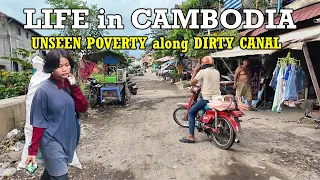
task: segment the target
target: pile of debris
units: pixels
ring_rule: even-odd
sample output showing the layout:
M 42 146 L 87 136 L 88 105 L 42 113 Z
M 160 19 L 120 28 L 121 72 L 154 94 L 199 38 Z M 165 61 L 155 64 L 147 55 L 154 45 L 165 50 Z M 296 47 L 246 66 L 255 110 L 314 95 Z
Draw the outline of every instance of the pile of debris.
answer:
M 24 132 L 17 129 L 13 129 L 13 130 L 9 132 L 5 138 L 0 142 L 0 157 L 1 155 L 0 162 L 0 179 L 6 179 L 16 173 L 17 171 L 16 167 L 19 159 L 21 155 L 21 152 L 24 147 Z
M 19 151 L 18 149 L 20 148 L 20 144 L 19 142 L 23 141 L 25 139 L 24 134 L 24 132 L 17 129 L 13 129 L 13 130 L 9 132 L 5 138 L 0 142 L 0 154 L 2 154 L 6 152 L 15 151 Z

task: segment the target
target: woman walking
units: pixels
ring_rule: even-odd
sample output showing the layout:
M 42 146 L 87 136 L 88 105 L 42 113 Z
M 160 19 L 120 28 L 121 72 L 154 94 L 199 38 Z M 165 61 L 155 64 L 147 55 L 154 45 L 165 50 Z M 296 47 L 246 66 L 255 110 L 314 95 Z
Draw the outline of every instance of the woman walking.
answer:
M 68 169 L 67 165 L 72 162 L 73 156 L 79 140 L 80 134 L 80 124 L 76 112 L 84 112 L 87 110 L 88 104 L 79 87 L 76 83 L 75 78 L 70 72 L 73 67 L 74 63 L 67 50 L 63 49 L 57 49 L 49 52 L 46 57 L 44 67 L 44 72 L 51 73 L 51 77 L 45 81 L 43 83 L 38 89 L 34 96 L 31 107 L 30 118 L 30 122 L 33 127 L 32 141 L 29 149 L 29 153 L 26 164 L 35 163 L 37 154 L 39 147 L 43 157 L 44 165 L 45 169 L 41 178 L 43 180 L 64 180 L 68 179 Z

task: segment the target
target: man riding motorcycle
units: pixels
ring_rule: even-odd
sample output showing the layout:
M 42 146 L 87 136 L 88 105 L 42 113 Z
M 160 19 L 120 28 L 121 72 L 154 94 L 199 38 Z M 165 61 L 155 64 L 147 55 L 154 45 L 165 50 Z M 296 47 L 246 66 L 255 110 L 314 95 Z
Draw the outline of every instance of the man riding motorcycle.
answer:
M 201 85 L 201 96 L 197 103 L 192 106 L 188 113 L 189 133 L 186 137 L 183 137 L 183 138 L 179 140 L 184 143 L 194 143 L 195 141 L 194 133 L 195 127 L 195 119 L 198 112 L 206 106 L 209 101 L 210 100 L 211 100 L 213 95 L 221 95 L 220 86 L 220 73 L 213 67 L 214 63 L 213 57 L 209 56 L 205 56 L 201 61 L 201 65 L 195 68 L 193 75 L 190 82 L 188 83 L 192 86 L 196 86 L 199 82 Z

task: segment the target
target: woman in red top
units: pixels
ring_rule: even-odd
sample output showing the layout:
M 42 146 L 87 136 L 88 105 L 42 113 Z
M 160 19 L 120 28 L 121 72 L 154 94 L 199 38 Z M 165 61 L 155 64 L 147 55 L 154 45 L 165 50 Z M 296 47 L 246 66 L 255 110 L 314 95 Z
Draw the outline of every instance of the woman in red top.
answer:
M 72 162 L 73 156 L 79 140 L 80 134 L 80 123 L 75 111 L 84 112 L 87 110 L 88 104 L 80 89 L 80 87 L 76 84 L 74 76 L 70 73 L 74 63 L 67 50 L 63 49 L 57 49 L 49 52 L 45 58 L 44 72 L 48 73 L 52 73 L 51 77 L 47 80 L 39 87 L 34 96 L 31 107 L 30 118 L 30 122 L 33 127 L 33 132 L 32 141 L 29 150 L 29 155 L 26 162 L 27 166 L 30 162 L 35 163 L 36 161 L 36 157 L 39 147 L 43 157 L 45 169 L 41 179 L 60 180 L 64 180 L 68 179 L 68 170 L 67 165 Z M 72 77 L 70 82 L 67 77 Z

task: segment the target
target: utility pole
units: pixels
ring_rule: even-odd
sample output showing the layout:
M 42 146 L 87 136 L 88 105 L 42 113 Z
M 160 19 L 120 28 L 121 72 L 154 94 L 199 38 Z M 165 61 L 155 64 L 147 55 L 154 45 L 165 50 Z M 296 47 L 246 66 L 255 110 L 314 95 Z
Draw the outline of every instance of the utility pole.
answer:
M 202 15 L 201 12 L 200 14 L 202 7 L 203 9 L 202 5 L 203 7 L 203 0 L 200 0 L 200 5 L 199 12 L 200 20 Z M 200 30 L 201 36 L 203 36 L 203 32 L 201 28 L 198 30 Z M 199 27 L 201 27 L 200 25 Z
M 218 24 L 219 22 L 219 32 L 221 29 L 221 22 L 220 24 L 221 20 L 220 22 L 221 8 L 221 1 L 219 0 L 219 4 L 218 15 L 219 19 Z

